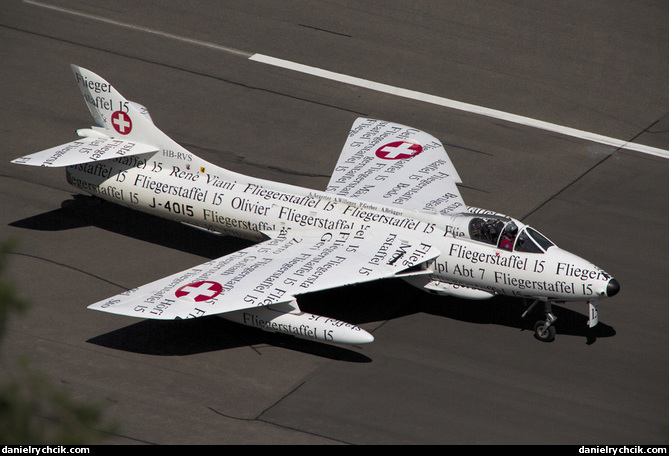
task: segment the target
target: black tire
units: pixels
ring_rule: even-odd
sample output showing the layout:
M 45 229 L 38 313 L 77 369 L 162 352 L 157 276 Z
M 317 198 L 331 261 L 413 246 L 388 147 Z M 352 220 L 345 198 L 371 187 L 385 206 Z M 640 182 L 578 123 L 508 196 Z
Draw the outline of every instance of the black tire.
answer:
M 535 334 L 535 338 L 543 342 L 552 342 L 555 338 L 556 331 L 554 326 L 549 326 L 546 329 L 546 323 L 543 321 L 536 321 L 534 328 Z

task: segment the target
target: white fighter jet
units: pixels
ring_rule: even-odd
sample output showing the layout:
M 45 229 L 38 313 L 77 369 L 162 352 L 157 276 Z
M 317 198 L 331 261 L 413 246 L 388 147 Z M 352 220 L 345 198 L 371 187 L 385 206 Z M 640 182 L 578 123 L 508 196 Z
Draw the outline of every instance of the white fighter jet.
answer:
M 81 139 L 17 159 L 12 163 L 48 167 L 65 167 L 67 181 L 78 189 L 109 201 L 223 235 L 237 236 L 258 242 L 252 246 L 90 305 L 91 309 L 148 319 L 182 319 L 216 315 L 250 326 L 312 340 L 346 344 L 363 344 L 373 341 L 372 335 L 353 324 L 301 311 L 297 302 L 302 294 L 382 279 L 399 278 L 427 292 L 476 300 L 507 295 L 544 303 L 546 317 L 535 324 L 535 337 L 548 342 L 555 337 L 555 317 L 550 309 L 553 302 L 588 301 L 590 328 L 598 323 L 597 301 L 618 294 L 619 283 L 596 265 L 558 247 L 540 232 L 518 220 L 499 213 L 465 205 L 456 185 L 462 182 L 439 139 L 412 127 L 361 117 L 354 122 L 325 192 L 244 176 L 200 159 L 157 129 L 144 106 L 128 100 L 103 79 L 89 70 L 71 65 L 74 75 L 97 125 L 77 132 Z

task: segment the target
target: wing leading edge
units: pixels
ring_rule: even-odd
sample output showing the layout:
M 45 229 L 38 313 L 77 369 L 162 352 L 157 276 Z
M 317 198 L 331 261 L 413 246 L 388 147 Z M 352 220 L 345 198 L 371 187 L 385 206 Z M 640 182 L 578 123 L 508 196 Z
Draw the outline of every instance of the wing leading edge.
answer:
M 431 213 L 459 212 L 465 209 L 465 205 L 456 184 L 462 182 L 442 143 L 435 137 L 417 129 L 394 123 L 372 119 L 359 118 L 354 122 L 326 190 L 328 193 L 374 203 Z
M 390 231 L 384 233 L 358 232 L 325 232 L 314 234 L 286 230 L 276 234 L 274 238 L 128 291 L 88 306 L 92 309 L 130 316 L 153 319 L 179 319 L 226 313 L 261 306 L 269 306 L 294 302 L 297 295 L 381 279 L 431 273 L 426 269 L 419 266 L 440 254 L 435 247 Z

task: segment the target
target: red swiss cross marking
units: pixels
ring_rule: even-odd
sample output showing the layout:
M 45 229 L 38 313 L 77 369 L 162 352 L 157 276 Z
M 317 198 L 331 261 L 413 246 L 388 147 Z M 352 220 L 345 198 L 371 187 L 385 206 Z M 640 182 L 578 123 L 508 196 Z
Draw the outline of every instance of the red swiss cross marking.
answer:
M 421 145 L 403 141 L 398 141 L 386 144 L 381 147 L 375 152 L 376 156 L 382 159 L 392 160 L 396 160 L 410 158 L 421 153 L 423 149 Z
M 184 285 L 175 291 L 175 296 L 179 298 L 200 302 L 214 298 L 222 292 L 222 287 L 218 282 L 204 281 L 200 281 Z
M 121 111 L 115 111 L 111 116 L 111 121 L 112 125 L 117 132 L 123 135 L 126 135 L 130 133 L 132 129 L 132 122 L 129 116 L 125 112 Z

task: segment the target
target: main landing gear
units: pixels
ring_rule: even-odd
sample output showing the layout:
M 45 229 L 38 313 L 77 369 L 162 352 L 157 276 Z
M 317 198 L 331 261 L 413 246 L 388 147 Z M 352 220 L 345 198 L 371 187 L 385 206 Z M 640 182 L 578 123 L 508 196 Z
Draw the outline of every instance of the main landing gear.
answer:
M 537 321 L 534 326 L 534 336 L 539 340 L 545 342 L 552 342 L 555 338 L 556 330 L 553 325 L 558 318 L 552 313 L 552 301 L 545 301 L 544 304 L 546 319 L 542 321 Z M 540 300 L 536 299 L 522 315 L 523 318 L 529 313 Z

